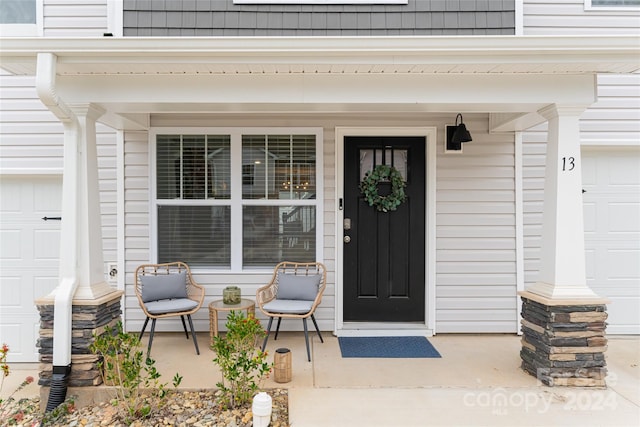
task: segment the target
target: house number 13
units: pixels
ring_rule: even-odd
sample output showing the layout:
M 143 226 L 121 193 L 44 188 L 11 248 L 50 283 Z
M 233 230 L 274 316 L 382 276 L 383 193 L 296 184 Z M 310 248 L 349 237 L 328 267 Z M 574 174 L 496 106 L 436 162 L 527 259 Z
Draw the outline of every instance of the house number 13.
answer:
M 575 158 L 573 157 L 563 157 L 562 160 L 562 171 L 570 171 L 574 170 L 575 166 Z

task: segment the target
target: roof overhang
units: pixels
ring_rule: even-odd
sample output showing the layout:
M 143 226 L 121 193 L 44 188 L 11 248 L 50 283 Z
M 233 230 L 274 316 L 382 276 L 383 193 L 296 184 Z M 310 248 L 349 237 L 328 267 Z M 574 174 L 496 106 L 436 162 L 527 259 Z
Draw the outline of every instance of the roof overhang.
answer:
M 35 74 L 37 52 L 53 52 L 58 58 L 58 71 L 59 75 L 183 74 L 359 73 L 456 74 L 511 74 L 515 73 L 538 74 L 633 73 L 640 72 L 640 36 L 457 36 L 453 37 L 423 36 L 416 37 L 393 36 L 389 37 L 233 37 L 112 38 L 0 38 L 0 61 L 2 68 L 16 74 Z
M 272 37 L 82 38 L 0 38 L 0 67 L 14 74 L 36 75 L 38 53 L 55 54 L 55 74 L 58 94 L 70 103 L 96 103 L 106 110 L 105 119 L 116 126 L 120 116 L 124 125 L 145 127 L 150 114 L 179 113 L 306 114 L 411 113 L 460 111 L 493 113 L 493 130 L 509 131 L 543 121 L 535 112 L 551 103 L 590 105 L 595 99 L 595 75 L 609 73 L 640 73 L 640 36 L 497 36 L 413 37 L 396 36 L 392 37 Z

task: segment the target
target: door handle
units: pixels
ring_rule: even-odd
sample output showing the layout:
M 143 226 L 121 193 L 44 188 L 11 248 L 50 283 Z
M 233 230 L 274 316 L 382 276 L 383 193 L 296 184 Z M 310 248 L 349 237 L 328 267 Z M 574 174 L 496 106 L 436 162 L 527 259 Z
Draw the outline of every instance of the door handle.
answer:
M 347 235 L 343 238 L 344 243 L 350 243 L 351 239 L 351 237 Z

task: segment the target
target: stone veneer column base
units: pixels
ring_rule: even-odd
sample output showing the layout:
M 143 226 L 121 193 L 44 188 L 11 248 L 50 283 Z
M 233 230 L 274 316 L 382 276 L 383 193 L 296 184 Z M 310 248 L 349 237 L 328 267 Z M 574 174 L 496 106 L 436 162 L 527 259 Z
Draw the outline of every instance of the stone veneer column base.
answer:
M 99 335 L 104 332 L 105 325 L 114 326 L 121 318 L 121 298 L 123 291 L 114 291 L 96 300 L 74 300 L 72 304 L 72 339 L 71 372 L 68 383 L 69 387 L 79 387 L 96 386 L 102 384 L 102 378 L 97 365 L 98 357 L 89 350 L 94 334 Z M 40 349 L 40 375 L 38 384 L 42 386 L 50 386 L 52 374 L 53 352 L 53 335 L 54 301 L 47 299 L 35 301 L 40 314 L 40 337 L 37 344 Z
M 607 340 L 605 334 L 607 314 L 606 309 L 607 300 L 601 299 L 571 301 L 571 300 L 554 301 L 525 291 L 520 293 L 523 302 L 522 309 L 522 342 L 521 357 L 523 370 L 536 377 L 545 385 L 552 386 L 604 387 L 607 370 L 604 354 L 607 348 Z

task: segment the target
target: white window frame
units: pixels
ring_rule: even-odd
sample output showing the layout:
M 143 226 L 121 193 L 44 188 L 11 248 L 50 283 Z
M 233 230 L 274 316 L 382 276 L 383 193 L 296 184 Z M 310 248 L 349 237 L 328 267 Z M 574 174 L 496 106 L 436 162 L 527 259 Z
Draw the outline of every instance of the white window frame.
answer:
M 242 211 L 244 206 L 273 206 L 304 205 L 316 207 L 316 260 L 323 263 L 324 209 L 323 129 L 314 127 L 244 127 L 240 128 L 200 127 L 159 127 L 149 129 L 149 190 L 150 194 L 149 207 L 149 231 L 150 239 L 149 256 L 152 263 L 158 262 L 157 208 L 159 200 L 157 199 L 156 150 L 157 135 L 230 135 L 231 187 L 231 198 L 222 200 L 201 200 L 199 204 L 231 206 L 231 267 L 196 267 L 192 269 L 206 274 L 251 273 L 273 272 L 273 267 L 251 267 L 243 268 L 243 255 L 242 238 L 243 230 Z M 256 135 L 265 134 L 316 135 L 316 198 L 312 200 L 268 199 L 243 199 L 242 188 L 242 135 Z M 160 200 L 161 204 L 174 204 L 170 201 Z M 181 205 L 183 200 L 174 202 Z
M 640 11 L 640 6 L 633 6 L 615 5 L 599 6 L 595 6 L 592 4 L 592 0 L 584 0 L 584 10 L 593 12 L 602 11 Z
M 262 5 L 285 4 L 335 5 L 380 5 L 397 5 L 408 4 L 408 0 L 233 0 L 233 4 L 255 4 Z
M 35 0 L 36 6 L 36 23 L 34 24 L 29 23 L 21 24 L 0 24 L 0 37 L 41 37 L 44 35 L 43 16 L 44 11 L 43 0 Z

